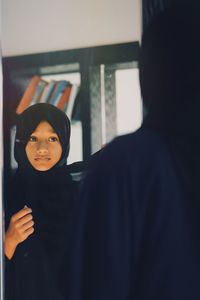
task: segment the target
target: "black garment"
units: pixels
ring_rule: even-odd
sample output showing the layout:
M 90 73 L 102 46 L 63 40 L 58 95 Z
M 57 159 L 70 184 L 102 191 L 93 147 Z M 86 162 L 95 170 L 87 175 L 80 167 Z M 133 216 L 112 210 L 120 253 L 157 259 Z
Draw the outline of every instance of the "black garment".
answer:
M 7 283 L 7 291 L 12 294 L 5 299 L 29 300 L 34 299 L 65 299 L 62 284 L 65 271 L 64 262 L 66 259 L 70 234 L 71 216 L 76 199 L 77 185 L 72 180 L 68 172 L 67 167 L 64 166 L 59 168 L 54 172 L 48 175 L 43 173 L 27 177 L 27 174 L 17 171 L 17 172 L 10 186 L 12 186 L 12 201 L 9 212 L 10 216 L 20 210 L 26 205 L 32 208 L 33 219 L 35 223 L 34 227 L 35 231 L 29 238 L 18 246 L 11 262 L 7 262 L 10 279 Z
M 199 120 L 200 102 L 199 77 L 200 63 L 199 59 L 200 45 L 197 22 L 195 11 L 187 7 L 182 10 L 181 6 L 160 15 L 143 36 L 140 63 L 140 77 L 143 99 L 148 111 L 148 115 L 141 129 L 130 135 L 118 138 L 105 148 L 97 165 L 87 178 L 81 194 L 81 205 L 76 217 L 74 226 L 75 230 L 70 259 L 70 270 L 66 281 L 69 285 L 68 293 L 68 300 L 175 300 L 200 300 L 199 280 L 200 276 L 200 200 L 199 178 L 200 162 L 200 124 Z M 186 32 L 190 33 L 190 43 L 185 42 Z
M 76 202 L 76 198 L 78 190 L 78 185 L 73 181 L 66 165 L 66 161 L 69 149 L 70 125 L 67 116 L 56 108 L 47 104 L 38 104 L 27 109 L 18 119 L 15 146 L 15 154 L 18 164 L 18 169 L 12 180 L 5 205 L 6 211 L 6 225 L 8 226 L 10 218 L 12 215 L 20 210 L 26 205 L 31 208 L 34 222 L 34 233 L 26 240 L 22 243 L 18 245 L 15 253 L 11 261 L 6 260 L 6 300 L 37 300 L 41 299 L 58 300 L 62 300 L 66 299 L 64 281 L 66 269 L 65 263 L 66 259 L 71 231 L 71 220 L 73 208 Z M 41 172 L 33 169 L 26 157 L 25 148 L 28 138 L 41 121 L 48 121 L 59 137 L 62 147 L 62 155 L 60 161 L 50 170 Z
M 200 198 L 200 191 L 192 190 L 181 168 L 177 167 L 174 157 L 167 139 L 162 135 L 151 130 L 141 129 L 136 133 L 119 138 L 104 150 L 99 165 L 87 179 L 82 194 L 82 202 L 76 221 L 73 248 L 70 259 L 71 267 L 67 280 L 69 284 L 68 300 L 161 300 L 186 300 L 191 299 L 196 300 L 200 298 L 199 283 L 200 274 L 199 247 L 199 233 L 193 231 L 193 225 L 200 229 L 200 222 L 197 214 L 200 210 L 200 204 L 196 200 Z

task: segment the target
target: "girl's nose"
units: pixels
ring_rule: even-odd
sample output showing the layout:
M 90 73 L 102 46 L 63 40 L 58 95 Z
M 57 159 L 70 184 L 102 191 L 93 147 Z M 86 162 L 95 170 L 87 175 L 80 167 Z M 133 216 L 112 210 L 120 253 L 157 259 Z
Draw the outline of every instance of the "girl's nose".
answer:
M 41 155 L 45 155 L 48 154 L 48 147 L 46 143 L 44 142 L 42 142 L 38 144 L 37 150 L 37 154 Z

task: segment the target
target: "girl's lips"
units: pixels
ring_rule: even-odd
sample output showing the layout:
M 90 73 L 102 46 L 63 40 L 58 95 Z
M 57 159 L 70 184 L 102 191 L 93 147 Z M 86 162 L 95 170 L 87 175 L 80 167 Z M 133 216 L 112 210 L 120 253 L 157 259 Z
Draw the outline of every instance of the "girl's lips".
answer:
M 46 157 L 37 157 L 33 160 L 40 161 L 48 161 L 52 158 Z

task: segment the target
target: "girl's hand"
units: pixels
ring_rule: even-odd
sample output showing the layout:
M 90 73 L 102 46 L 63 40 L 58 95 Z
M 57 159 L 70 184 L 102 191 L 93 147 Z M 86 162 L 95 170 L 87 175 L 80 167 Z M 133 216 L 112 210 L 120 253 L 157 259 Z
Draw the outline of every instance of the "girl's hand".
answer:
M 4 245 L 5 255 L 9 258 L 7 259 L 11 259 L 16 249 L 17 245 L 27 239 L 34 231 L 33 225 L 34 225 L 32 214 L 31 215 L 32 210 L 28 207 L 24 207 L 24 208 L 12 216 L 10 222 L 9 226 L 5 234 L 5 238 Z

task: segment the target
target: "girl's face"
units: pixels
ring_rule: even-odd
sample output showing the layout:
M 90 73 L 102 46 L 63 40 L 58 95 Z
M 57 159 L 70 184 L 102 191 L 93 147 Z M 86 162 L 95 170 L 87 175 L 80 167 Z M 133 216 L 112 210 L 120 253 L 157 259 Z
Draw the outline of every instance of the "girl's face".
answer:
M 34 132 L 31 135 L 28 141 L 25 149 L 28 160 L 34 169 L 38 170 L 39 171 L 46 171 L 50 169 L 60 160 L 62 153 L 62 148 L 59 139 L 58 135 L 55 132 L 51 125 L 46 121 L 42 121 L 36 128 Z

